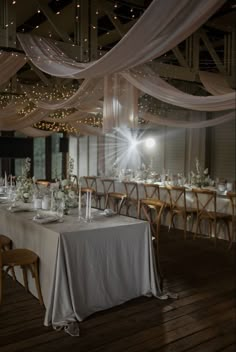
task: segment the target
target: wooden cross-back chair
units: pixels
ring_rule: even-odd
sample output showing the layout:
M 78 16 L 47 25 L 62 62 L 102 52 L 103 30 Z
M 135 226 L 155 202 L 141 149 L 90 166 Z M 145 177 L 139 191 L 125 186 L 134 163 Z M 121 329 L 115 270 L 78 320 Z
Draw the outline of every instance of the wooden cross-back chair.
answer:
M 188 220 L 193 219 L 194 213 L 196 216 L 197 210 L 198 209 L 194 208 L 187 207 L 186 200 L 186 192 L 185 187 L 175 186 L 167 186 L 167 190 L 169 194 L 170 204 L 170 212 L 171 216 L 170 223 L 170 228 L 172 225 L 174 229 L 175 228 L 175 224 L 174 220 L 176 216 L 181 216 L 183 221 L 184 231 L 184 238 L 186 239 L 187 234 L 187 230 Z M 193 224 L 193 220 L 192 223 L 191 229 L 192 231 Z
M 17 267 L 21 267 L 23 274 L 24 285 L 26 290 L 28 291 L 27 269 L 29 269 L 31 273 L 33 278 L 34 278 L 40 304 L 43 305 L 43 300 L 40 283 L 39 276 L 39 258 L 37 254 L 32 251 L 28 249 L 11 249 L 11 239 L 4 235 L 0 235 L 0 304 L 2 303 L 3 291 L 3 276 L 9 272 L 7 271 L 11 271 L 13 279 L 16 280 L 14 268 Z
M 36 183 L 37 188 L 39 186 L 45 187 L 49 187 L 50 186 L 50 182 L 46 180 L 37 180 Z
M 227 195 L 228 199 L 229 198 L 231 206 L 231 220 L 230 218 L 231 226 L 231 233 L 230 237 L 231 237 L 229 245 L 229 249 L 231 248 L 234 240 L 236 236 L 236 193 L 234 192 L 228 192 Z
M 79 188 L 79 184 L 77 175 L 71 174 L 70 176 L 69 174 L 69 179 L 71 184 L 70 188 L 73 189 L 78 195 Z
M 104 179 L 106 178 L 102 179 L 101 180 L 103 187 L 105 198 L 105 208 L 111 207 L 112 205 L 113 210 L 120 214 L 122 207 L 126 198 L 126 194 L 121 192 L 116 192 L 115 189 L 115 180 L 113 179 Z
M 94 196 L 95 204 L 96 208 L 102 209 L 101 208 L 101 201 L 103 197 L 104 199 L 104 193 L 98 191 L 97 182 L 97 177 L 95 176 L 85 176 L 82 178 L 84 178 L 86 185 L 86 187 L 94 189 L 93 198 Z
M 222 221 L 226 226 L 229 242 L 231 242 L 231 236 L 229 227 L 229 223 L 231 219 L 231 215 L 226 213 L 217 212 L 216 203 L 216 192 L 211 190 L 201 189 L 192 189 L 192 191 L 195 196 L 197 208 L 196 228 L 194 237 L 195 239 L 198 233 L 202 234 L 201 233 L 201 225 L 202 221 L 206 221 L 208 225 L 208 233 L 209 237 L 213 237 L 216 245 L 217 235 L 217 224 Z
M 139 213 L 140 218 L 143 218 L 149 222 L 153 238 L 153 245 L 154 245 L 156 261 L 157 265 L 157 269 L 160 280 L 161 286 L 162 289 L 163 287 L 163 276 L 160 263 L 159 239 L 160 234 L 160 230 L 162 215 L 165 208 L 165 202 L 162 201 L 157 199 L 143 199 L 140 203 L 140 215 Z
M 126 216 L 130 216 L 130 212 L 129 212 L 131 207 L 134 206 L 136 210 L 136 217 L 138 217 L 139 209 L 139 196 L 138 185 L 136 182 L 128 181 L 123 181 L 123 184 L 125 188 L 126 195 L 124 203 L 124 205 L 126 208 Z
M 143 185 L 145 197 L 147 199 L 152 199 L 150 198 L 158 199 L 159 201 L 160 197 L 160 188 L 158 184 L 150 184 L 147 183 L 143 184 Z

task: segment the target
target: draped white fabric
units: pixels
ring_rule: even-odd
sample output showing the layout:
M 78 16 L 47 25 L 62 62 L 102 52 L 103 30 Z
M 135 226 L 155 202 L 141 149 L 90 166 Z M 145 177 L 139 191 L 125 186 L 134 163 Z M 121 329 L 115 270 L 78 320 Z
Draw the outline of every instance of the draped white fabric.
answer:
M 79 125 L 75 123 L 71 123 L 71 126 L 77 128 L 79 128 L 79 134 L 84 135 L 92 135 L 96 136 L 103 135 L 103 131 L 102 128 L 94 127 L 86 125 L 79 124 Z
M 9 130 L 17 130 L 22 129 L 26 127 L 32 126 L 33 124 L 38 122 L 42 120 L 48 115 L 48 111 L 47 110 L 39 109 L 35 109 L 35 110 L 28 114 L 22 117 L 18 116 L 13 116 L 12 118 L 4 119 L 0 119 L 0 130 L 6 131 Z
M 58 102 L 57 100 L 50 102 L 41 101 L 38 103 L 38 107 L 50 110 L 53 110 L 65 108 L 77 107 L 81 108 L 85 103 L 87 107 L 89 105 L 91 106 L 98 102 L 99 99 L 103 97 L 103 79 L 99 79 L 95 78 L 96 79 L 88 79 L 83 81 L 83 82 L 76 92 L 76 93 L 66 100 L 62 100 Z
M 180 0 L 173 2 L 173 0 L 153 0 L 152 2 L 138 21 L 118 43 L 118 44 L 99 60 L 86 64 L 77 63 L 66 55 L 50 40 L 32 36 L 28 34 L 18 34 L 18 38 L 24 51 L 37 68 L 53 76 L 73 78 L 93 78 L 124 70 L 141 64 L 160 56 L 177 45 L 191 34 L 203 24 L 226 0 L 200 0 L 196 1 Z
M 0 109 L 0 119 L 5 119 L 9 117 L 16 116 L 17 116 L 18 112 L 27 104 L 25 103 L 10 103 L 5 107 Z
M 149 113 L 144 113 L 142 116 L 143 119 L 152 123 L 153 124 L 162 125 L 164 126 L 185 128 L 189 129 L 202 128 L 210 127 L 229 122 L 230 121 L 235 119 L 235 112 L 230 112 L 226 114 L 219 117 L 208 120 L 202 121 L 198 121 L 192 122 L 194 121 L 180 120 L 172 119 L 168 118 L 164 118 L 158 115 L 154 115 Z
M 147 94 L 169 104 L 194 110 L 205 111 L 221 111 L 231 109 L 235 109 L 236 105 L 236 97 L 235 92 L 229 93 L 223 95 L 202 97 L 203 96 L 195 96 L 182 92 L 169 84 L 162 79 L 156 74 L 151 74 L 147 75 L 143 70 L 134 69 L 120 74 L 136 87 Z
M 234 92 L 235 94 L 235 90 L 232 89 L 226 79 L 224 75 L 217 73 L 217 74 L 209 72 L 204 71 L 200 71 L 199 74 L 200 79 L 203 85 L 208 92 L 213 95 L 217 95 L 226 94 Z
M 25 65 L 26 61 L 25 55 L 20 53 L 12 52 L 0 51 L 0 85 L 1 85 L 9 81 L 10 78 L 14 76 L 19 69 Z
M 113 74 L 105 77 L 104 82 L 104 96 L 103 119 L 103 133 L 111 132 L 112 128 L 125 126 L 129 128 L 137 128 L 138 124 L 138 103 L 139 91 L 119 74 Z

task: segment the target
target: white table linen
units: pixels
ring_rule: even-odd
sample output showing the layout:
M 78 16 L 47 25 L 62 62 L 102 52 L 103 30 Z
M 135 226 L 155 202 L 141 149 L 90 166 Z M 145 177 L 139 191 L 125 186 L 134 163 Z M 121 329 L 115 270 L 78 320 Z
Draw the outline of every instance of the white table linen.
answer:
M 79 333 L 77 322 L 82 320 L 92 313 L 121 304 L 129 300 L 143 295 L 161 297 L 162 293 L 159 285 L 151 240 L 150 225 L 146 222 L 122 216 L 107 217 L 101 216 L 95 219 L 90 223 L 78 222 L 77 216 L 66 216 L 64 223 L 39 224 L 32 221 L 34 213 L 11 213 L 1 204 L 0 209 L 1 232 L 12 238 L 14 246 L 28 248 L 36 252 L 40 258 L 40 280 L 46 311 L 44 324 L 56 327 L 66 327 L 72 335 Z M 37 296 L 33 280 L 29 276 L 29 286 L 32 293 Z M 22 280 L 19 272 L 17 273 L 20 282 Z

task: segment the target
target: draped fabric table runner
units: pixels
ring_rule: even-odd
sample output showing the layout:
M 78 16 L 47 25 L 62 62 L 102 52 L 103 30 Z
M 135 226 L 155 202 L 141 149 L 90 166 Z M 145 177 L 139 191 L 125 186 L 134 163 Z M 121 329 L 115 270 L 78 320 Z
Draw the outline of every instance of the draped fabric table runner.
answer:
M 72 335 L 79 335 L 77 322 L 82 320 L 92 313 L 118 305 L 133 298 L 144 295 L 149 296 L 161 296 L 152 247 L 149 224 L 143 221 L 122 216 L 105 217 L 103 216 L 97 217 L 90 223 L 78 222 L 76 216 L 66 216 L 64 223 L 38 224 L 32 221 L 33 213 L 9 213 L 2 204 L 0 211 L 1 232 L 11 237 L 15 246 L 33 249 L 40 256 L 40 279 L 44 301 L 46 308 L 45 325 L 52 325 L 56 327 L 66 327 Z M 34 284 L 29 276 L 30 290 L 36 296 Z

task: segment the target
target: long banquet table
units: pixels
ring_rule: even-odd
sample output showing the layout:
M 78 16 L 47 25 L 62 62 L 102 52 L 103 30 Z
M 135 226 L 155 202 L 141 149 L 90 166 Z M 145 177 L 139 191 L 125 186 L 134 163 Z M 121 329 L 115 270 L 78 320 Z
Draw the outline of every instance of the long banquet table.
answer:
M 64 327 L 71 335 L 79 335 L 78 322 L 83 320 L 92 313 L 112 307 L 139 296 L 146 295 L 162 296 L 155 264 L 149 224 L 144 221 L 122 216 L 105 217 L 100 215 L 94 218 L 92 223 L 78 222 L 76 214 L 65 216 L 63 223 L 40 224 L 33 221 L 34 212 L 17 212 L 13 213 L 8 211 L 6 205 L 0 204 L 0 232 L 12 238 L 14 246 L 28 248 L 36 252 L 40 258 L 40 279 L 43 297 L 46 310 L 44 325 L 52 325 L 56 328 Z M 37 297 L 33 279 L 29 277 L 29 289 Z M 22 282 L 21 273 L 17 271 L 17 278 Z
M 231 215 L 232 211 L 230 201 L 227 197 L 225 192 L 222 193 L 217 191 L 217 189 L 213 187 L 206 187 L 206 189 L 212 190 L 216 191 L 217 195 L 216 202 L 216 208 L 218 212 L 226 213 Z M 186 186 L 186 206 L 192 208 L 196 208 L 196 200 L 190 186 Z M 160 192 L 160 198 L 161 200 L 169 202 L 169 198 L 167 192 L 165 188 L 165 184 L 161 182 L 155 182 L 159 186 Z M 125 193 L 125 188 L 123 183 L 117 179 L 113 179 L 115 180 L 115 191 L 118 192 Z M 144 181 L 137 181 L 138 187 L 139 199 L 145 198 L 144 187 L 143 188 Z M 219 229 L 218 239 L 219 238 L 228 240 L 224 226 Z M 183 229 L 182 217 L 178 217 L 175 221 L 175 228 Z M 169 226 L 170 222 L 168 218 L 165 213 L 162 219 L 162 224 L 168 226 Z M 101 178 L 97 178 L 98 191 L 103 192 L 102 182 L 101 184 Z M 189 226 L 188 230 L 194 232 L 195 230 L 193 222 L 189 222 L 188 225 Z M 134 208 L 130 212 L 135 218 L 136 212 Z M 208 206 L 209 210 L 214 210 L 209 207 Z M 134 193 L 131 197 L 135 197 Z

